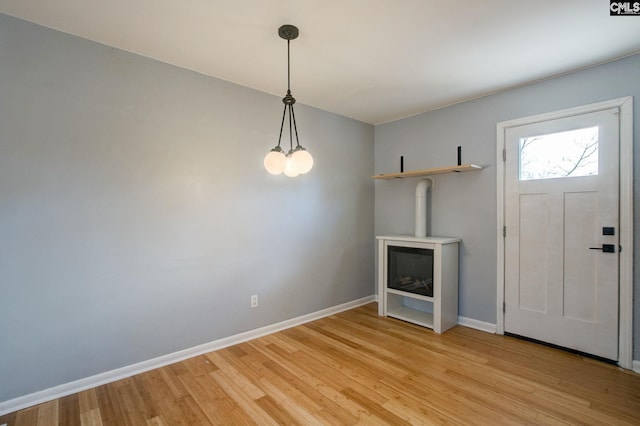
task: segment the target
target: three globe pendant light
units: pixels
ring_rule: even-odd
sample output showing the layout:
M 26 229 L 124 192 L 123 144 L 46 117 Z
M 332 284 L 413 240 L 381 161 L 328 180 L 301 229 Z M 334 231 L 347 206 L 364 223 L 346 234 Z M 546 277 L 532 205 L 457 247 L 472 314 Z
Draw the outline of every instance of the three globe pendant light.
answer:
M 289 177 L 294 177 L 306 173 L 311 170 L 313 163 L 313 157 L 299 142 L 294 110 L 295 98 L 292 96 L 290 86 L 290 41 L 297 38 L 299 34 L 298 28 L 292 25 L 283 25 L 278 30 L 279 36 L 287 41 L 287 92 L 285 96 L 282 100 L 284 107 L 282 118 L 278 143 L 264 158 L 264 165 L 266 170 L 270 173 L 276 175 L 283 173 Z M 286 155 L 281 146 L 282 135 L 287 114 L 288 118 L 290 148 Z M 295 134 L 296 145 L 294 149 L 293 142 L 293 138 Z

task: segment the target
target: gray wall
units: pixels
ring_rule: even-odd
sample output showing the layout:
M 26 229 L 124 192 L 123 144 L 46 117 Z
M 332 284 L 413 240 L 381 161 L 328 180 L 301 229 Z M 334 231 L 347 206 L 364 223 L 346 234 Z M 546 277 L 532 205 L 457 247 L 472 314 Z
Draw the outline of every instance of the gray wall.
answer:
M 461 237 L 463 241 L 460 252 L 461 258 L 459 307 L 461 316 L 491 323 L 496 323 L 496 228 L 497 224 L 496 203 L 496 124 L 502 121 L 620 97 L 632 95 L 635 101 L 634 116 L 635 133 L 634 138 L 635 181 L 640 175 L 640 164 L 638 157 L 640 118 L 640 54 L 621 60 L 416 116 L 377 126 L 375 130 L 375 173 L 399 171 L 399 156 L 405 155 L 405 170 L 456 165 L 456 146 L 462 146 L 464 163 L 476 163 L 486 167 L 483 171 L 435 176 L 436 186 L 431 195 L 432 210 L 431 235 Z M 414 190 L 417 179 L 377 181 L 375 185 L 375 234 L 413 233 Z M 640 302 L 635 297 L 634 344 L 634 359 L 640 358 Z M 640 293 L 640 253 L 635 250 L 634 294 Z M 638 195 L 640 188 L 635 184 L 635 219 L 640 212 Z M 634 240 L 640 235 L 640 226 L 636 226 Z
M 309 174 L 295 179 L 266 174 L 261 161 L 277 141 L 282 105 L 278 98 L 35 25 L 0 14 L 0 348 L 0 397 L 2 401 L 368 296 L 374 293 L 373 161 L 374 127 L 299 104 L 295 106 L 302 142 L 313 154 L 317 164 Z M 250 309 L 250 295 L 260 295 L 260 307 Z

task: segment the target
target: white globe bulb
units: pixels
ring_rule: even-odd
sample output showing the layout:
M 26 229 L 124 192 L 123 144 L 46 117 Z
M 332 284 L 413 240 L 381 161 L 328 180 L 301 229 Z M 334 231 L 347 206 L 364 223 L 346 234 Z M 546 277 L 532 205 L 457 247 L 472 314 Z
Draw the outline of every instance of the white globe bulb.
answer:
M 295 165 L 298 170 L 300 174 L 304 174 L 308 172 L 312 169 L 313 165 L 313 158 L 309 152 L 305 148 L 300 148 L 293 153 L 291 157 L 294 161 Z
M 285 169 L 287 161 L 287 157 L 285 156 L 284 152 L 273 149 L 267 154 L 264 159 L 264 166 L 267 171 L 272 174 L 277 175 L 282 173 Z
M 293 159 L 292 157 L 286 157 L 286 165 L 284 170 L 284 174 L 289 177 L 295 177 L 299 175 L 300 174 L 297 167 L 296 168 L 296 163 Z

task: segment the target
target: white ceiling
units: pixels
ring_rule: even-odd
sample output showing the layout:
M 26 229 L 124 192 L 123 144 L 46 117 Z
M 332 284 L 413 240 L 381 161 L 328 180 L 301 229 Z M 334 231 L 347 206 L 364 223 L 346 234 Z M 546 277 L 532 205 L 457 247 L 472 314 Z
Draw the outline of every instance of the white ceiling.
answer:
M 299 102 L 372 124 L 386 122 L 640 52 L 640 16 L 610 17 L 608 0 L 103 0 L 0 0 L 0 12 L 282 97 L 286 91 L 286 42 L 278 37 L 277 28 L 284 23 L 299 26 L 301 37 L 291 42 L 292 92 Z

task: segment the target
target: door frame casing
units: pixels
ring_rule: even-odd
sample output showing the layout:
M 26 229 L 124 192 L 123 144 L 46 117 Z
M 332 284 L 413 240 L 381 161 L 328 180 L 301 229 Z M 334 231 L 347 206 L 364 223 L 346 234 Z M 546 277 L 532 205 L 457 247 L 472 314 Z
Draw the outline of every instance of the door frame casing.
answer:
M 505 162 L 504 158 L 505 142 L 505 132 L 509 128 L 552 120 L 619 107 L 619 194 L 620 212 L 619 235 L 621 248 L 619 262 L 619 291 L 618 364 L 623 368 L 632 369 L 633 359 L 633 211 L 633 98 L 628 96 L 571 108 L 506 121 L 497 123 L 496 165 L 497 197 L 497 311 L 496 334 L 504 334 L 505 248 L 504 232 L 505 222 Z

